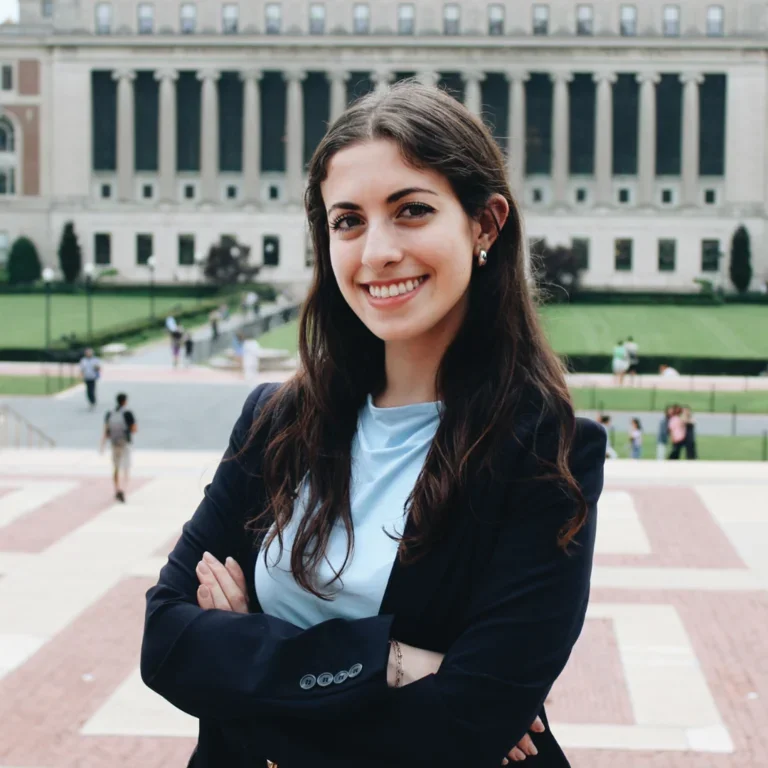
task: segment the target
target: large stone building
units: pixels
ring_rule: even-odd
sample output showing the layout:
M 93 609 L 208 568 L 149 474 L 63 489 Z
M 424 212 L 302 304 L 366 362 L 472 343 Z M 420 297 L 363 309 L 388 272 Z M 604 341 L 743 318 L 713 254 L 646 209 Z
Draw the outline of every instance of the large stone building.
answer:
M 508 2 L 500 3 L 373 0 L 369 2 L 285 0 L 278 2 L 20 0 L 20 23 L 0 28 L 0 252 L 19 234 L 29 235 L 51 265 L 64 222 L 73 220 L 88 260 L 115 268 L 123 279 L 146 280 L 148 256 L 155 255 L 157 280 L 197 280 L 196 257 L 224 233 L 248 243 L 272 280 L 304 281 L 310 260 L 301 200 L 305 165 L 327 126 L 356 95 L 408 75 L 443 84 L 488 121 L 507 156 L 512 187 L 525 207 L 528 238 L 575 244 L 585 265 L 584 282 L 599 287 L 694 290 L 696 277 L 725 280 L 731 235 L 741 223 L 750 231 L 757 284 L 767 278 L 766 223 L 768 200 L 768 6 L 761 0 L 677 0 Z

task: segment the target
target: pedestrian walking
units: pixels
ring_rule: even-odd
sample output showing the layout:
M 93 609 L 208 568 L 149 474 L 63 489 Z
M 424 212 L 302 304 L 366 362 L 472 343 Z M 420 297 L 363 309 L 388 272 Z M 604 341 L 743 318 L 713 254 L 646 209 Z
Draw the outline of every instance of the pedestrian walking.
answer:
M 606 452 L 605 459 L 614 459 L 618 458 L 618 454 L 612 444 L 611 433 L 612 420 L 610 415 L 602 415 L 599 419 L 599 423 L 605 432 L 606 438 Z
M 182 345 L 183 332 L 180 326 L 170 333 L 172 357 L 172 364 L 174 368 L 178 366 L 180 353 Z
M 605 457 L 605 434 L 593 421 L 575 418 L 562 364 L 544 335 L 527 280 L 520 214 L 506 177 L 506 162 L 486 124 L 445 91 L 410 81 L 368 94 L 333 121 L 310 161 L 304 198 L 314 252 L 314 275 L 300 321 L 300 367 L 285 384 L 261 385 L 248 397 L 224 458 L 148 596 L 140 669 L 146 685 L 201 721 L 194 767 L 265 766 L 268 759 L 290 766 L 498 766 L 535 755 L 536 768 L 562 768 L 569 763 L 550 731 L 542 703 L 564 667 L 584 623 Z
M 674 410 L 672 406 L 667 406 L 659 423 L 657 435 L 656 454 L 657 460 L 665 460 L 667 456 L 667 448 L 669 440 L 669 422 Z
M 189 367 L 191 365 L 194 351 L 194 340 L 191 334 L 187 329 L 183 329 L 182 343 L 184 351 L 184 363 L 185 367 Z
M 627 372 L 629 375 L 631 385 L 634 385 L 638 373 L 639 363 L 639 349 L 638 345 L 634 340 L 632 336 L 629 336 L 624 346 L 627 354 L 627 361 L 628 365 Z
M 685 445 L 686 437 L 686 426 L 682 416 L 682 409 L 678 404 L 673 407 L 672 415 L 669 420 L 669 429 L 670 439 L 673 446 L 668 459 L 676 460 L 680 459 L 680 453 Z
M 624 377 L 629 366 L 629 361 L 627 352 L 623 339 L 617 342 L 612 353 L 612 369 L 613 373 L 616 378 L 616 385 L 622 386 Z
M 685 443 L 686 459 L 697 460 L 696 429 L 696 422 L 692 410 L 689 406 L 683 406 L 682 417 L 685 427 Z
M 86 390 L 86 399 L 89 405 L 89 410 L 93 411 L 97 404 L 97 397 L 96 393 L 97 383 L 101 374 L 101 362 L 99 358 L 95 356 L 93 348 L 85 348 L 83 356 L 79 362 L 79 365 L 82 377 Z
M 106 414 L 100 449 L 102 453 L 108 441 L 110 445 L 113 468 L 113 476 L 115 492 L 115 499 L 125 503 L 125 491 L 128 487 L 131 462 L 131 452 L 132 436 L 137 432 L 137 425 L 133 413 L 127 409 L 127 394 L 121 393 L 116 396 L 116 408 Z
M 629 435 L 628 435 L 630 450 L 630 455 L 632 459 L 642 459 L 643 439 L 643 435 L 641 423 L 638 418 L 633 418 L 631 421 Z
M 211 337 L 213 341 L 217 340 L 219 336 L 219 327 L 220 315 L 218 309 L 213 309 L 209 314 L 209 321 L 211 329 Z

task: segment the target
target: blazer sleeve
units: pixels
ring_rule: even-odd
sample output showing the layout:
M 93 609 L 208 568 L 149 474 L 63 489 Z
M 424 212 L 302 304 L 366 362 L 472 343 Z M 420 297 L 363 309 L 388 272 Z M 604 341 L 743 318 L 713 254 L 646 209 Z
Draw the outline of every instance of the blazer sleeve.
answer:
M 144 683 L 180 709 L 196 717 L 223 720 L 245 719 L 264 713 L 313 719 L 331 719 L 356 713 L 387 694 L 386 674 L 392 616 L 379 616 L 353 621 L 334 619 L 304 630 L 286 621 L 261 613 L 243 614 L 198 608 L 196 593 L 199 584 L 195 570 L 205 550 L 222 560 L 243 550 L 244 524 L 257 493 L 252 485 L 261 481 L 240 459 L 228 460 L 241 450 L 258 409 L 259 400 L 268 393 L 265 386 L 256 389 L 248 399 L 232 433 L 228 449 L 194 516 L 184 525 L 182 535 L 160 573 L 158 584 L 148 591 L 140 670 Z M 352 670 L 356 672 L 337 684 L 317 683 L 308 688 L 306 677 Z
M 387 715 L 380 723 L 369 719 L 358 733 L 351 729 L 350 738 L 361 737 L 357 747 L 362 751 L 366 744 L 376 744 L 376 754 L 391 760 L 391 764 L 438 765 L 451 768 L 496 768 L 527 731 L 542 708 L 546 696 L 565 665 L 582 628 L 587 607 L 596 528 L 596 504 L 602 489 L 606 433 L 593 422 L 580 419 L 570 467 L 588 504 L 588 520 L 566 552 L 556 546 L 557 531 L 574 515 L 574 501 L 553 483 L 538 480 L 511 486 L 513 513 L 501 531 L 495 551 L 471 601 L 466 628 L 446 654 L 438 672 L 399 689 L 392 689 Z

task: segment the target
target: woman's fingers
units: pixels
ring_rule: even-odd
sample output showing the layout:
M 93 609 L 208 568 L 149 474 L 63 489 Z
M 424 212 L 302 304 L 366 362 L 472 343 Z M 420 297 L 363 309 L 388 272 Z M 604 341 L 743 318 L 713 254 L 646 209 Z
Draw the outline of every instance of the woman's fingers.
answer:
M 205 561 L 201 560 L 197 565 L 196 572 L 201 585 L 206 588 L 211 604 L 207 607 L 212 607 L 221 610 L 234 611 L 226 596 L 213 571 Z
M 199 607 L 204 610 L 209 610 L 215 608 L 210 588 L 201 584 L 197 591 L 197 598 Z
M 243 595 L 247 595 L 247 588 L 245 576 L 237 561 L 231 557 L 227 557 L 224 565 L 243 594 Z
M 536 733 L 542 733 L 546 731 L 546 728 L 543 723 L 540 717 L 536 717 L 530 729 L 532 731 Z
M 522 761 L 526 759 L 526 755 L 519 749 L 515 746 L 508 754 L 509 761 L 506 757 L 502 763 L 504 766 L 510 762 L 517 762 Z
M 538 754 L 538 751 L 533 742 L 530 736 L 527 733 L 518 743 L 517 748 L 521 750 L 524 754 L 530 756 L 534 756 Z
M 241 587 L 227 568 L 218 561 L 214 556 L 207 552 L 204 552 L 202 564 L 209 568 L 218 583 L 231 610 L 241 613 L 247 613 L 248 611 L 246 591 L 243 578 Z M 239 580 L 242 573 L 238 567 L 235 572 Z M 214 601 L 216 601 L 216 594 L 214 591 Z

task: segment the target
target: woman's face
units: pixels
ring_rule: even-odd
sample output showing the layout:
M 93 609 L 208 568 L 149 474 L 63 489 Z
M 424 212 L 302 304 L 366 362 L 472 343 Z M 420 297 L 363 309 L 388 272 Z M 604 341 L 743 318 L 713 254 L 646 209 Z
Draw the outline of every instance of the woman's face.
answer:
M 467 292 L 473 268 L 473 257 L 480 247 L 488 249 L 491 241 L 483 245 L 483 226 L 466 215 L 447 180 L 435 171 L 413 169 L 403 161 L 395 142 L 376 140 L 352 146 L 338 152 L 330 161 L 327 177 L 320 187 L 328 215 L 331 265 L 340 290 L 350 307 L 372 333 L 386 342 L 425 339 L 432 335 L 453 337 L 460 327 L 467 309 Z

